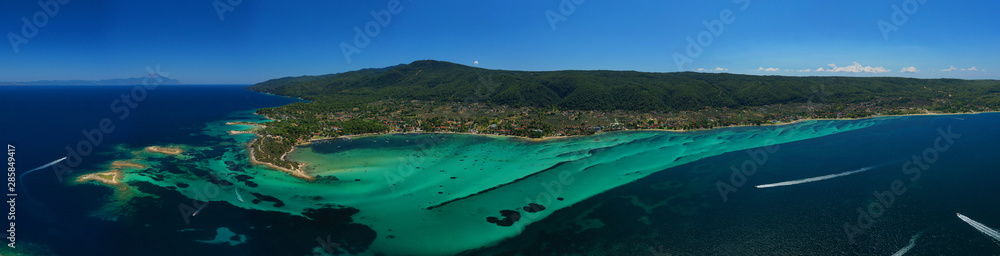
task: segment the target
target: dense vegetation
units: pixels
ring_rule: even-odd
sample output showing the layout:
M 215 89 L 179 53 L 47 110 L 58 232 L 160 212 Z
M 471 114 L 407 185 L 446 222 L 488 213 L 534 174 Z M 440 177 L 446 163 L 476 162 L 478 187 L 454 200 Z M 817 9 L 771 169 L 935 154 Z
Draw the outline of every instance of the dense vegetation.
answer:
M 867 101 L 878 98 L 902 97 L 916 100 L 951 99 L 950 105 L 1000 105 L 1000 80 L 919 79 L 887 77 L 802 77 L 762 76 L 684 72 L 676 73 L 650 73 L 626 71 L 561 71 L 539 72 L 490 70 L 437 61 L 418 61 L 410 64 L 380 69 L 370 69 L 323 76 L 274 79 L 248 88 L 252 90 L 295 97 L 317 102 L 331 109 L 353 107 L 362 103 L 385 99 L 437 101 L 480 102 L 495 105 L 546 107 L 581 110 L 617 110 L 661 111 L 697 110 L 706 107 L 726 107 L 731 108 L 790 103 L 806 103 L 811 95 L 822 88 L 827 103 L 850 103 Z

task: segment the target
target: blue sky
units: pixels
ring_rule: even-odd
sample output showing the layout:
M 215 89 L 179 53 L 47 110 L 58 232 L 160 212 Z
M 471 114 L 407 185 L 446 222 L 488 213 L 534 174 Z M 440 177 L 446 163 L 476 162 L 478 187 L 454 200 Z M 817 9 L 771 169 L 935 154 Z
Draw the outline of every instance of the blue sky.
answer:
M 388 0 L 356 1 L 146 0 L 67 1 L 51 16 L 35 0 L 0 2 L 0 31 L 6 38 L 0 44 L 0 81 L 126 78 L 144 75 L 146 67 L 160 65 L 163 72 L 188 84 L 251 84 L 278 77 L 335 73 L 433 59 L 492 69 L 529 70 L 632 70 L 654 72 L 694 71 L 768 75 L 889 76 L 932 78 L 1000 79 L 1000 14 L 1000 2 L 919 0 L 873 1 L 760 1 L 754 0 L 678 1 L 518 0 L 514 1 L 400 0 L 391 13 Z M 378 30 L 367 45 L 355 45 L 356 27 L 362 30 L 371 22 Z M 24 33 L 22 17 L 37 24 L 37 33 Z M 392 14 L 383 27 L 370 12 Z M 358 49 L 346 59 L 341 43 Z M 880 20 L 896 29 L 884 34 L 879 26 Z M 689 37 L 697 44 L 701 34 L 702 44 L 690 48 Z M 224 4 L 221 20 L 215 4 Z M 722 26 L 705 27 L 705 22 Z

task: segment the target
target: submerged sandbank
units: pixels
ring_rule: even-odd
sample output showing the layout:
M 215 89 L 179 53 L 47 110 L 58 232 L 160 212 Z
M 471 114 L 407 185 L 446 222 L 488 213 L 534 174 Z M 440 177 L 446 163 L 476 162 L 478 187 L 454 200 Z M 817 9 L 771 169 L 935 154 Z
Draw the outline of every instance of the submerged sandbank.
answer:
M 125 168 L 145 169 L 148 168 L 147 166 L 137 163 L 125 160 L 117 160 L 111 163 L 111 167 L 116 169 Z

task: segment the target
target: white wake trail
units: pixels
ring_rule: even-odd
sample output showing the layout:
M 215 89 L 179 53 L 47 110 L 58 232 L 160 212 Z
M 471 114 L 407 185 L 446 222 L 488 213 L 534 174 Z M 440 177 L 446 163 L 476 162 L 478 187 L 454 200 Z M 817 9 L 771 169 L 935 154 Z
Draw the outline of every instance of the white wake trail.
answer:
M 803 179 L 776 183 L 760 185 L 757 185 L 756 188 L 766 188 L 783 186 L 794 185 L 830 179 L 853 174 L 866 171 L 873 169 L 873 165 L 869 167 L 865 167 L 857 170 L 840 173 L 821 176 Z
M 892 254 L 892 256 L 901 256 L 903 255 L 912 249 L 915 245 L 916 240 L 921 236 L 923 232 L 919 232 L 913 236 L 909 241 L 909 244 L 905 247 L 896 252 L 896 253 Z
M 965 216 L 957 212 L 957 216 L 962 220 L 981 232 L 988 236 L 1000 241 L 1000 232 L 994 229 L 988 227 Z
M 193 216 L 195 216 L 202 211 L 208 204 L 207 200 L 206 202 L 202 204 L 202 206 L 197 209 L 192 215 Z
M 237 198 L 240 202 L 244 202 L 243 198 L 240 195 L 238 191 L 238 187 L 237 189 L 234 185 L 234 190 Z
M 67 159 L 67 157 L 63 157 L 63 158 L 58 159 L 46 164 L 36 168 L 30 170 L 25 172 L 20 175 L 22 177 L 27 174 L 38 170 L 44 169 L 51 166 L 56 164 L 66 159 Z
M 32 172 L 33 172 L 47 168 L 58 163 L 67 159 L 67 157 L 63 157 L 61 158 L 53 161 L 46 164 L 30 170 L 20 174 L 19 179 L 23 178 L 26 175 Z M 25 194 L 28 194 L 28 197 L 31 198 L 30 194 L 27 193 L 28 189 L 23 180 L 22 182 L 22 189 Z M 31 201 L 34 201 L 33 197 Z

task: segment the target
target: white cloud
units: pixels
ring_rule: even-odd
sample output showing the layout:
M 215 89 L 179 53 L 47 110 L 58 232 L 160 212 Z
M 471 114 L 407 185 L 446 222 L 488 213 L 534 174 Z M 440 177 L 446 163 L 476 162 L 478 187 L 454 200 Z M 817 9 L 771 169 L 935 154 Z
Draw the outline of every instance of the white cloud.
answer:
M 762 71 L 771 72 L 780 71 L 780 69 L 772 67 L 770 68 L 766 68 L 760 67 L 759 66 L 758 71 Z
M 819 68 L 814 71 L 818 72 L 822 72 L 826 71 L 822 68 Z
M 941 70 L 941 71 L 948 72 L 959 70 L 960 71 L 982 71 L 974 67 L 973 67 L 966 69 L 959 69 L 953 66 L 949 66 L 949 68 Z
M 809 69 L 804 69 L 800 70 L 796 70 L 796 72 L 810 72 L 813 70 Z
M 479 62 L 477 59 L 475 62 L 474 60 L 474 65 L 478 65 L 479 63 Z
M 701 68 L 695 69 L 695 71 L 702 72 L 721 72 L 728 71 L 728 68 L 714 67 L 716 68 L 711 68 L 707 69 L 705 68 Z
M 884 73 L 889 72 L 892 70 L 881 67 L 863 66 L 857 62 L 854 62 L 853 65 L 849 66 L 842 67 L 838 67 L 834 64 L 827 64 L 831 67 L 825 71 L 827 72 L 835 72 L 858 73 Z
M 906 73 L 916 73 L 920 71 L 915 68 L 916 67 L 910 66 L 912 67 L 905 67 L 899 72 Z

